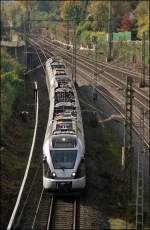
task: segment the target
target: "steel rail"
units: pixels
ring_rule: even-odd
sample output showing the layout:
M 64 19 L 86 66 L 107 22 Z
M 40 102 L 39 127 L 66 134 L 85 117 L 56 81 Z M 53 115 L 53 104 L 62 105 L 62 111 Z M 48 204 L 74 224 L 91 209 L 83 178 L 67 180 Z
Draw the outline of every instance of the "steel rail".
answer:
M 75 198 L 74 202 L 73 211 L 73 230 L 76 230 L 77 228 L 77 201 Z
M 31 69 L 24 73 L 27 74 L 28 74 L 40 68 L 41 68 L 42 65 L 39 65 Z
M 119 86 L 121 85 L 117 84 L 109 78 L 106 78 L 106 76 L 102 74 L 100 75 L 104 77 L 103 78 L 110 82 L 112 84 L 118 87 L 121 87 Z M 138 102 L 140 104 L 145 107 L 145 109 L 149 110 L 149 107 L 142 102 L 136 97 L 134 97 L 134 100 Z M 108 72 L 109 75 L 113 77 L 113 79 L 114 79 L 122 83 L 123 84 L 125 83 L 123 82 L 117 78 L 114 78 L 114 76 L 109 74 Z M 85 68 L 88 68 L 91 72 L 91 68 L 90 67 L 86 65 Z M 84 64 L 79 62 L 81 61 L 76 61 L 80 63 L 80 65 L 82 65 Z M 138 93 L 138 92 L 135 88 L 135 92 Z M 143 95 L 141 94 L 141 96 L 145 96 Z M 125 88 L 125 85 L 124 86 Z
M 97 64 L 104 66 L 107 68 L 110 68 L 115 70 L 116 71 L 122 72 L 123 73 L 130 74 L 130 75 L 140 79 L 142 77 L 137 75 L 141 75 L 141 73 L 140 73 L 128 70 L 122 67 L 116 66 L 112 63 L 108 64 L 110 63 L 101 62 L 103 61 L 98 61 Z M 93 58 L 85 57 L 84 55 L 80 54 L 77 53 L 76 55 L 88 60 L 94 63 L 95 65 L 95 60 L 91 59 Z M 47 39 L 43 40 L 46 41 L 50 44 L 58 47 L 58 45 L 54 44 Z M 62 48 L 64 52 L 70 53 L 71 52 L 67 51 L 63 48 Z M 147 74 L 146 79 L 148 81 L 149 81 L 149 77 Z
M 42 199 L 44 192 L 44 188 L 42 188 L 42 189 L 39 201 L 37 207 L 33 221 L 31 229 L 34 229 L 35 223 L 39 209 Z
M 149 98 L 144 94 L 138 90 L 134 87 L 134 91 L 137 92 L 135 93 L 141 96 L 148 101 L 149 101 Z M 143 106 L 148 110 L 149 110 L 149 106 L 148 106 L 141 101 L 136 97 L 134 97 L 135 102 L 136 101 Z M 122 81 L 111 74 L 105 71 L 105 73 L 113 78 L 117 81 L 118 81 L 125 86 L 125 85 L 124 81 Z M 104 78 L 108 81 L 110 81 L 112 84 L 117 86 L 119 87 L 121 86 L 117 84 L 112 81 L 108 78 L 102 74 L 101 74 L 103 77 Z M 148 129 L 149 129 L 149 125 L 145 122 L 144 124 L 147 128 Z M 85 58 L 86 59 L 90 59 L 82 55 L 76 54 L 79 56 L 81 56 Z M 85 67 L 89 69 L 91 72 L 91 68 L 90 67 L 86 65 Z M 139 117 L 134 111 L 135 116 L 139 119 Z M 71 53 L 63 49 L 63 51 L 70 54 Z M 91 59 L 90 60 L 95 63 L 95 61 Z M 86 63 L 91 65 L 90 63 L 86 61 Z M 55 50 L 57 46 L 58 47 L 56 44 L 55 46 Z M 52 46 L 52 43 L 48 43 L 51 44 Z M 101 70 L 100 68 L 97 69 Z M 94 67 L 93 64 L 92 67 Z M 113 63 L 109 64 L 110 65 Z M 81 62 L 80 64 L 82 64 Z
M 25 200 L 22 208 L 19 216 L 16 223 L 15 228 L 14 226 L 15 229 L 19 227 L 18 226 L 23 215 L 24 210 L 28 202 L 29 197 L 31 193 L 32 189 L 36 179 L 37 179 L 38 174 L 40 170 L 41 165 L 39 163 L 39 167 L 38 167 L 34 176 L 29 190 L 27 196 Z
M 54 203 L 54 197 L 52 196 L 50 205 L 49 214 L 47 225 L 47 230 L 51 229 L 50 228 L 50 227 L 52 220 L 52 215 Z M 77 224 L 76 220 L 77 212 L 77 202 L 75 198 L 73 205 L 73 218 L 72 216 L 73 220 L 73 230 L 77 229 L 76 228 L 76 224 Z M 42 198 L 43 192 L 42 192 L 38 205 L 35 216 L 34 221 L 32 226 L 32 230 L 34 228 L 35 224 L 35 223 L 37 216 L 40 206 L 40 205 Z M 46 59 L 47 59 L 47 56 L 43 50 L 43 53 Z
M 33 153 L 36 137 L 37 130 L 38 124 L 38 117 L 39 105 L 38 90 L 36 96 L 35 100 L 36 110 L 35 124 L 33 138 L 31 147 L 29 156 L 27 165 L 23 180 L 20 188 L 16 203 L 14 208 L 9 222 L 7 228 L 7 230 L 10 230 L 11 229 L 17 212 L 20 202 L 24 188 L 27 178 L 30 166 Z M 37 90 L 37 82 L 35 82 L 35 87 Z
M 139 117 L 136 112 L 133 112 L 133 113 L 135 116 L 135 118 L 136 116 L 139 121 Z M 93 80 L 92 76 L 88 74 L 86 74 L 86 76 L 88 75 L 88 77 L 92 80 Z M 85 75 L 85 73 L 86 72 L 80 69 L 80 70 L 78 71 L 83 72 L 81 73 Z M 148 129 L 149 129 L 149 125 L 146 124 L 146 121 L 144 124 L 147 128 Z M 145 137 L 145 142 L 148 147 L 149 145 L 147 141 Z M 97 90 L 97 86 L 96 89 L 99 93 L 100 92 L 98 88 Z M 73 65 L 69 63 L 71 62 L 65 61 L 67 62 L 71 65 Z M 115 101 L 118 103 L 117 99 L 118 100 L 116 97 L 117 100 Z M 138 130 L 137 133 L 139 134 Z M 98 82 L 97 83 L 100 85 Z M 135 129 L 137 130 L 136 127 Z M 108 79 L 107 78 L 107 80 L 108 80 Z M 111 104 L 112 106 L 112 103 Z M 121 104 L 122 104 L 122 103 L 121 102 Z M 115 107 L 115 109 L 116 109 L 116 108 Z
M 149 146 L 149 144 L 145 138 L 145 143 L 147 146 L 148 148 Z M 136 127 L 133 127 L 137 134 L 139 134 L 138 129 L 137 131 Z M 93 80 L 91 75 L 87 74 L 86 73 L 86 77 L 88 75 L 89 78 Z M 65 60 L 68 64 L 72 66 L 73 64 L 66 60 Z M 82 71 L 81 68 L 79 71 L 83 73 L 81 74 L 85 74 L 85 71 Z M 133 112 L 138 119 L 139 119 L 139 116 L 134 112 Z M 50 53 L 53 53 L 46 50 L 46 54 L 47 52 L 50 56 Z M 41 46 L 40 45 L 36 43 L 38 47 L 39 46 L 41 50 L 43 47 L 41 49 Z M 148 125 L 145 123 L 144 125 L 148 128 Z M 96 88 L 97 91 L 100 92 L 100 90 Z M 111 105 L 113 104 L 111 103 L 110 103 Z M 117 110 L 118 112 L 118 109 Z M 124 118 L 124 115 L 123 116 Z
M 69 197 L 61 198 L 58 197 L 57 199 L 55 196 L 55 201 L 53 202 L 53 206 L 52 208 L 53 210 L 49 215 L 48 221 L 47 230 L 52 229 L 71 229 L 76 230 L 77 228 L 77 202 L 76 198 L 71 198 L 71 201 Z
M 26 199 L 24 203 L 24 205 L 21 211 L 21 215 L 20 213 L 16 226 L 16 228 L 20 220 L 23 213 L 23 211 L 25 207 L 25 205 L 26 205 L 30 194 L 32 189 L 33 184 L 37 176 L 40 166 L 39 166 L 34 177 L 29 191 Z M 35 98 L 35 100 L 38 106 L 39 101 L 38 103 L 38 93 L 37 96 L 36 94 L 37 98 Z M 35 81 L 35 88 L 37 92 L 37 84 Z M 11 229 L 11 227 L 13 223 L 12 222 L 11 226 L 8 226 L 8 229 Z M 41 67 L 42 65 L 44 70 L 44 66 L 42 62 L 40 66 Z M 33 147 L 34 137 L 33 139 L 32 145 Z M 40 57 L 38 56 L 40 60 L 41 61 Z M 36 52 L 37 54 L 37 49 Z M 38 117 L 37 118 L 38 120 Z M 32 147 L 31 148 L 32 150 Z
M 105 78 L 107 77 L 103 75 L 103 79 L 104 78 L 108 81 L 112 83 L 112 84 L 117 86 L 117 87 L 121 86 L 117 84 L 112 81 L 108 78 Z M 71 66 L 73 64 L 70 64 L 71 63 L 66 60 L 66 62 L 68 62 Z M 41 46 L 40 45 L 36 43 L 40 48 L 41 50 Z M 84 73 L 82 74 L 85 74 L 85 70 L 84 72 L 80 70 L 82 72 Z M 147 127 L 149 126 L 145 123 L 145 124 Z M 138 117 L 138 114 L 137 116 L 135 112 L 136 117 Z M 140 104 L 145 105 L 143 103 Z M 88 68 L 87 65 L 86 68 Z M 98 82 L 97 82 L 98 84 L 100 83 Z M 136 99 L 137 101 L 139 100 L 137 99 Z M 45 49 L 44 47 L 43 49 Z M 48 50 L 47 52 L 49 52 Z M 52 52 L 51 51 L 51 53 L 52 53 Z M 82 64 L 82 63 L 81 62 L 81 64 Z M 88 76 L 88 73 L 87 74 Z M 102 74 L 101 73 L 101 75 L 102 75 Z M 92 80 L 93 80 L 93 79 L 92 78 Z
M 115 109 L 119 114 L 123 115 L 124 116 L 122 116 L 124 120 L 125 118 L 125 117 L 117 107 L 113 105 L 115 104 L 113 103 L 108 99 L 108 95 L 107 97 L 105 96 L 104 95 L 104 94 L 99 91 L 101 90 L 98 90 L 98 94 L 99 93 L 104 97 L 107 102 L 113 106 L 114 109 L 115 107 Z M 76 228 L 76 223 L 77 223 L 75 214 L 76 212 L 76 206 L 74 209 L 75 211 L 72 213 L 74 214 L 73 219 L 73 230 L 77 229 Z M 139 133 L 138 129 L 134 126 L 133 125 L 133 129 L 135 132 L 136 133 L 139 135 Z M 144 139 L 144 143 L 146 144 L 147 148 L 149 148 L 149 144 L 145 138 Z M 49 224 L 47 229 L 48 230 L 49 228 Z
M 117 108 L 117 106 L 113 105 L 115 104 L 111 102 L 111 100 L 115 101 L 115 102 L 117 101 L 112 98 L 109 99 L 109 96 L 101 90 L 96 88 L 96 91 L 103 96 L 108 103 L 123 117 L 125 120 L 125 117 L 123 113 Z M 139 132 L 135 125 L 133 125 L 133 128 L 135 132 L 139 135 Z M 144 142 L 147 147 L 149 148 L 149 144 L 145 138 L 144 137 Z M 87 79 L 86 79 L 81 75 L 79 76 L 88 82 Z M 138 117 L 139 119 L 139 116 L 135 114 L 137 118 Z M 95 109 L 97 110 L 96 107 Z
M 105 71 L 106 74 L 110 76 L 113 80 L 112 81 L 109 77 L 108 79 L 106 75 L 105 77 L 105 75 L 101 73 L 100 76 L 101 76 L 105 79 L 110 82 L 114 85 L 118 87 L 120 87 L 120 84 L 118 84 L 113 81 L 114 80 L 122 84 L 125 89 L 126 84 L 125 86 L 125 82 L 124 82 L 121 80 L 115 77 L 111 74 Z M 146 108 L 148 111 L 149 109 L 149 107 L 145 104 L 135 97 L 135 100 L 140 104 Z M 136 93 L 139 94 L 147 100 L 149 99 L 144 95 L 137 91 L 136 88 L 133 88 Z M 84 65 L 86 67 L 84 68 L 88 68 L 91 72 L 91 68 L 89 66 L 85 65 L 82 63 L 80 63 L 80 65 Z M 77 60 L 77 62 L 81 62 L 79 61 Z M 96 68 L 99 69 L 100 71 L 100 68 Z
M 34 48 L 39 59 L 45 73 L 46 73 L 46 71 L 42 61 L 38 53 L 36 48 L 34 46 Z
M 110 76 L 114 79 L 121 83 L 121 84 L 125 86 L 126 85 L 124 81 L 115 76 L 104 70 L 103 70 L 104 72 L 105 73 Z M 149 98 L 141 92 L 139 92 L 134 86 L 134 91 L 138 94 L 139 94 L 147 100 L 149 100 Z M 86 64 L 90 64 L 93 68 L 95 67 L 86 61 Z M 102 69 L 100 68 L 97 69 L 101 71 Z M 88 69 L 88 66 L 87 67 Z
M 125 86 L 125 81 L 123 81 L 117 77 L 104 70 L 104 72 L 112 78 L 119 82 L 123 85 Z M 134 91 L 148 101 L 149 101 L 149 97 L 144 94 L 138 90 L 134 87 Z M 92 66 L 93 69 L 94 67 L 92 64 L 85 60 L 86 61 L 80 60 L 83 62 L 87 62 L 85 63 Z M 59 47 L 57 45 L 53 45 L 56 46 L 57 47 L 56 49 L 59 49 L 59 52 L 60 52 L 60 47 L 58 48 Z M 65 52 L 66 54 L 67 52 L 70 56 L 70 54 L 72 55 L 70 52 L 66 51 Z M 90 67 L 86 65 L 86 68 L 89 68 L 91 72 L 91 68 Z M 142 101 L 141 103 L 140 101 L 141 100 L 137 100 L 137 101 L 143 105 Z M 51 45 L 52 45 L 54 44 L 49 42 L 47 42 Z M 146 108 L 147 110 L 148 108 L 148 106 L 144 105 Z M 102 70 L 98 67 L 98 68 L 100 71 Z M 84 55 L 80 55 L 78 56 L 82 56 Z M 40 42 L 42 42 L 41 39 Z M 88 59 L 85 57 L 84 57 L 84 58 Z M 93 73 L 95 71 L 94 69 Z M 64 51 L 64 49 L 62 50 Z M 103 76 L 104 78 L 104 75 Z
M 106 78 L 106 76 L 102 74 L 100 75 L 104 77 L 103 78 L 110 82 L 114 85 L 118 87 L 120 87 L 120 85 L 115 83 L 115 82 L 111 80 L 108 78 Z M 136 100 L 144 106 L 146 107 L 147 110 L 148 108 L 148 106 L 141 102 L 139 99 L 135 98 L 135 100 Z M 90 70 L 91 70 L 90 67 L 84 65 L 84 66 Z M 80 61 L 77 61 L 81 64 L 79 65 L 83 65 L 83 63 L 80 63 Z M 122 85 L 123 84 L 125 83 L 121 81 Z M 119 81 L 119 80 L 115 78 L 115 80 Z M 40 46 L 39 45 L 39 47 L 40 47 Z M 44 49 L 45 49 L 45 48 L 44 47 Z M 113 77 L 114 79 L 114 76 Z M 147 98 L 146 97 L 146 99 L 147 99 Z
M 123 73 L 131 74 L 130 75 L 140 79 L 141 77 L 141 73 L 129 70 L 123 67 L 117 66 L 112 63 L 107 63 L 100 61 L 97 63 L 104 66 L 107 68 L 113 69 Z M 95 63 L 95 59 L 94 61 L 93 59 L 80 54 L 76 54 L 80 56 L 81 56 L 86 59 L 91 61 L 91 62 Z M 149 80 L 149 76 L 147 75 L 146 75 L 146 80 L 150 81 Z M 56 41 L 61 44 L 63 44 L 59 42 L 61 41 Z M 48 41 L 50 40 L 46 39 L 44 39 Z M 53 44 L 52 41 L 51 44 Z M 56 43 L 55 45 L 57 46 Z M 67 47 L 67 44 L 66 45 Z
M 54 198 L 52 195 L 51 201 L 49 213 L 48 221 L 47 226 L 47 230 L 51 229 L 50 228 L 50 226 L 52 218 L 52 214 L 54 202 Z
M 116 96 L 116 98 L 115 102 L 116 100 L 117 104 L 119 99 L 121 103 L 120 102 L 120 107 L 122 105 L 122 101 L 118 98 Z M 86 72 L 86 76 L 88 76 L 93 82 L 93 80 L 92 76 L 87 73 Z M 133 113 L 139 120 L 140 118 L 137 114 L 137 113 L 133 111 Z M 148 130 L 149 128 L 149 124 L 148 126 L 145 120 L 144 124 L 147 128 Z M 80 69 L 79 71 L 82 72 L 83 75 L 85 75 L 85 71 L 84 71 Z M 95 80 L 95 84 L 98 84 L 100 86 L 99 82 Z M 95 86 L 98 92 L 99 89 Z M 114 94 L 113 96 L 115 97 Z M 109 81 L 111 81 L 110 79 Z M 107 78 L 107 80 L 108 80 L 108 79 Z
M 37 207 L 33 222 L 32 227 L 33 230 L 35 226 L 35 224 L 39 210 L 40 206 L 43 196 L 44 192 L 44 188 L 43 188 L 41 193 L 39 201 Z M 50 212 L 48 221 L 47 225 L 47 229 L 49 229 L 50 219 L 50 217 L 52 213 L 53 199 L 53 195 L 51 199 L 50 209 L 49 214 Z M 42 67 L 43 67 L 44 72 L 46 73 L 46 71 L 43 63 L 37 50 L 34 45 L 34 48 L 39 59 Z M 45 58 L 47 59 L 47 57 L 44 51 L 41 49 L 41 51 Z

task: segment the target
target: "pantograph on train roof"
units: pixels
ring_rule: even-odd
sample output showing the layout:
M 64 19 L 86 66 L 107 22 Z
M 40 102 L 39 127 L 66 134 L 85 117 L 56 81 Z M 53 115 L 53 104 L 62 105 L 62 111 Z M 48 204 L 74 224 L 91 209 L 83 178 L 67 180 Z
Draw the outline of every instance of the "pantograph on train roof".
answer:
M 54 104 L 56 104 L 60 102 L 69 102 L 73 103 L 71 102 L 75 103 L 75 99 L 73 91 L 69 90 L 70 89 L 66 89 L 64 90 L 63 88 L 63 90 L 59 88 L 56 92 L 55 90 L 55 97 Z
M 66 121 L 63 119 L 59 121 L 54 121 L 53 126 L 53 133 L 54 135 L 59 134 L 76 134 L 76 121 Z
M 43 153 L 44 157 L 43 166 L 43 185 L 45 189 L 49 189 L 53 191 L 62 189 L 66 190 L 76 190 L 84 188 L 86 184 L 85 170 L 83 170 L 85 149 L 83 128 L 78 97 L 71 75 L 64 64 L 64 63 L 60 57 L 51 57 L 46 64 L 46 71 L 47 85 L 48 87 L 50 100 L 49 119 L 43 147 Z M 48 171 L 53 172 L 47 176 Z
M 56 57 L 52 57 L 47 60 L 47 63 L 48 61 L 51 65 L 55 63 L 62 63 L 60 64 L 64 63 L 62 58 L 59 56 L 54 56 Z
M 66 68 L 64 63 L 62 59 L 59 57 L 54 57 L 49 59 L 48 60 L 48 64 L 49 62 L 50 66 L 53 70 L 57 68 L 58 69 L 65 69 Z
M 69 82 L 65 81 L 62 81 L 59 80 L 55 81 L 55 90 L 59 88 L 61 88 L 65 89 L 65 88 L 69 89 L 73 91 L 73 89 L 71 83 L 72 82 L 67 81 Z

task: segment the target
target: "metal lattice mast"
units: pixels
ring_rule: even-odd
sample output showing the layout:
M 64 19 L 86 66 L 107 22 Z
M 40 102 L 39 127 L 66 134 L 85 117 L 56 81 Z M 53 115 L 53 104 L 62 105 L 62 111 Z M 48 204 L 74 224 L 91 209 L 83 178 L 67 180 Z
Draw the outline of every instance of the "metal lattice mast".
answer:
M 143 230 L 143 196 L 143 185 L 144 187 L 143 179 L 144 181 L 143 174 L 143 169 L 144 151 L 144 111 L 145 110 L 141 109 L 140 116 L 140 148 L 138 152 L 138 161 L 137 178 L 137 185 L 136 202 L 136 230 Z
M 97 64 L 98 54 L 97 50 L 98 48 L 97 43 L 97 39 L 94 35 L 93 37 L 93 41 L 95 48 L 94 57 L 95 61 L 94 76 L 93 81 L 94 79 L 93 85 L 92 89 L 93 88 L 92 96 L 93 94 L 93 100 L 96 101 L 97 99 L 97 95 L 95 87 L 95 84 L 97 84 L 98 78 L 98 71 Z
M 127 194 L 128 198 L 131 193 L 132 183 L 132 173 L 131 169 L 133 149 L 132 140 L 132 128 L 133 124 L 132 113 L 133 102 L 132 104 L 133 98 L 132 80 L 133 79 L 129 76 L 127 76 L 127 83 L 125 95 L 125 117 L 124 134 L 124 148 L 125 162 L 124 166 L 125 170 L 125 177 L 127 184 Z
M 28 57 L 27 53 L 28 49 L 27 38 L 29 32 L 30 18 L 29 3 L 30 2 L 26 1 L 26 12 L 24 18 L 24 37 L 25 45 L 24 49 L 25 57 L 25 61 L 26 71 L 28 71 Z
M 67 20 L 66 23 L 66 41 L 68 46 L 67 47 L 68 50 L 69 46 L 69 20 Z
M 73 77 L 75 84 L 76 82 L 76 22 L 74 19 L 73 24 L 74 31 L 73 34 L 74 32 L 73 37 Z
M 109 10 L 108 25 L 108 47 L 107 62 L 113 61 L 112 60 L 112 1 L 109 1 Z
M 145 87 L 145 32 L 143 32 L 142 41 L 142 63 L 141 74 L 141 78 L 140 87 Z
M 95 45 L 95 74 L 94 72 L 96 82 L 96 84 L 98 79 L 97 78 L 98 72 L 97 74 L 98 69 L 97 71 L 97 65 L 98 53 L 97 49 L 98 49 L 97 43 L 97 39 L 96 38 Z

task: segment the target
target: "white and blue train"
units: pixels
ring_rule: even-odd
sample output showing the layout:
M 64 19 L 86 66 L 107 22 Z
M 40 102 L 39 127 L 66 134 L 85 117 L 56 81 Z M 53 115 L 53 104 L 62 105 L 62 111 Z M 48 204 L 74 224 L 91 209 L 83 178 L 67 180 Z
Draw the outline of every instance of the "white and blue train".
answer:
M 85 164 L 85 148 L 84 135 L 81 112 L 77 94 L 73 81 L 67 70 L 65 65 L 60 57 L 54 57 L 46 60 L 46 80 L 49 96 L 50 103 L 49 112 L 48 122 L 43 146 L 43 184 L 44 188 L 53 191 L 71 191 L 80 190 L 84 189 L 86 185 Z

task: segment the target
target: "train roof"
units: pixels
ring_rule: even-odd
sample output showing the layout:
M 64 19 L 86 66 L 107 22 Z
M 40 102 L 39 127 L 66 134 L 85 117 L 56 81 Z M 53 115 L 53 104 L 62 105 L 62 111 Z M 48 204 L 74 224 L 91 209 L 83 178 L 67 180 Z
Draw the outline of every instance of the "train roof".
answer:
M 54 86 L 53 90 L 54 90 L 53 98 L 54 102 L 50 104 L 53 105 L 53 116 L 51 126 L 51 134 L 52 136 L 59 135 L 73 135 L 77 136 L 78 134 L 79 121 L 80 120 L 79 115 L 77 112 L 78 108 L 78 102 L 76 97 L 77 97 L 73 83 L 72 79 L 66 71 L 67 71 L 65 66 L 64 65 L 65 68 L 61 67 L 63 66 L 63 60 L 59 57 L 54 57 L 49 59 L 48 59 L 47 63 L 48 63 L 47 67 L 48 66 L 50 65 L 52 69 L 51 75 L 54 79 Z M 58 64 L 59 66 L 56 65 Z
M 68 107 L 72 108 L 72 109 L 76 107 L 76 106 L 75 102 L 70 102 L 62 101 L 64 102 L 60 102 L 56 103 L 55 108 L 62 107 L 64 107 L 64 111 L 66 106 L 68 109 Z
M 72 121 L 70 118 L 70 121 L 61 120 L 57 121 L 54 121 L 53 126 L 53 135 L 60 134 L 76 134 L 76 121 Z
M 62 64 L 64 64 L 62 58 L 58 56 L 50 58 L 46 61 L 46 63 L 50 63 L 51 65 L 55 63 Z

